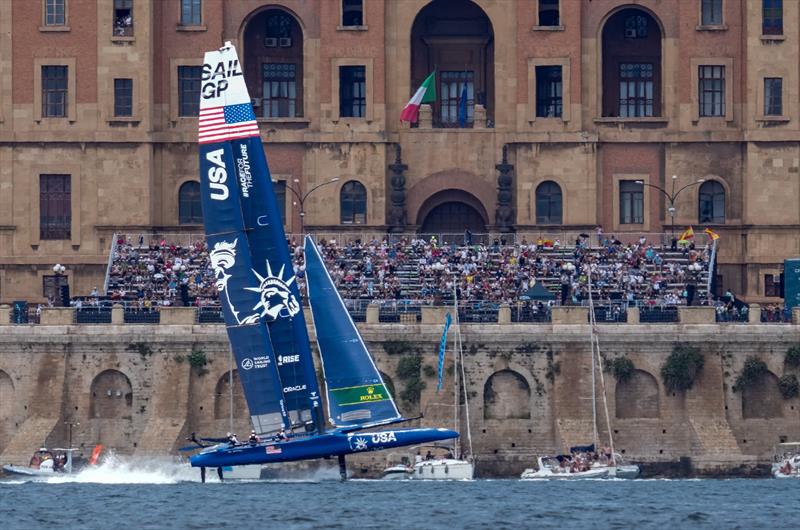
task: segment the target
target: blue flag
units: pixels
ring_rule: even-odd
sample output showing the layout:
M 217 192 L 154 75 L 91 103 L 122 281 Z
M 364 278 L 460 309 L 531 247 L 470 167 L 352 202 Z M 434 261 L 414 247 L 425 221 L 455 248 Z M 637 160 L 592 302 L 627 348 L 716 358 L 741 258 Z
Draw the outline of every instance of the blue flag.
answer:
M 445 356 L 446 346 L 446 342 L 448 330 L 451 324 L 452 319 L 450 313 L 447 313 L 445 323 L 441 340 L 439 353 L 438 374 L 437 392 L 441 389 L 442 385 L 443 375 L 443 371 Z
M 466 127 L 467 117 L 467 83 L 465 82 L 462 87 L 461 95 L 459 99 L 458 116 L 459 126 L 462 128 Z

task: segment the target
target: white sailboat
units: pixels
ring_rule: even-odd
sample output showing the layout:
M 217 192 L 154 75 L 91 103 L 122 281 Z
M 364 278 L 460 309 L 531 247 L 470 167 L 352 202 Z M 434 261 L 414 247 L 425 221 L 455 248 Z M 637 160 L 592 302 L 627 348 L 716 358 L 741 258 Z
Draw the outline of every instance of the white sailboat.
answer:
M 463 347 L 458 309 L 457 283 L 455 277 L 453 282 L 454 304 L 454 335 L 453 348 L 454 370 L 453 376 L 454 388 L 454 430 L 461 433 L 461 419 L 459 397 L 463 391 L 465 423 L 467 438 L 468 452 L 464 452 L 461 445 L 461 438 L 454 439 L 453 453 L 443 458 L 424 459 L 418 455 L 411 476 L 416 479 L 433 480 L 472 480 L 474 476 L 473 452 L 470 423 L 468 393 L 466 386 L 466 380 L 463 357 Z

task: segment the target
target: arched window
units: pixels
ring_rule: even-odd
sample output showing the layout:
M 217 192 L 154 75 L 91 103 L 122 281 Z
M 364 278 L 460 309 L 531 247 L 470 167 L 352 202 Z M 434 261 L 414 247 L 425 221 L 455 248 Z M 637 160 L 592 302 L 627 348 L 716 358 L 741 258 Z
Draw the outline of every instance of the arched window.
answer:
M 725 223 L 725 191 L 722 185 L 716 181 L 712 180 L 703 183 L 700 187 L 699 194 L 699 223 Z
M 199 224 L 203 222 L 200 198 L 200 184 L 196 181 L 188 181 L 181 186 L 179 190 L 179 224 Z
M 504 369 L 493 374 L 486 382 L 484 386 L 484 419 L 531 419 L 531 414 L 530 400 L 531 396 L 530 386 L 522 375 L 510 369 Z
M 562 193 L 560 187 L 555 183 L 551 181 L 546 181 L 539 185 L 536 190 L 536 224 L 562 224 Z
M 366 224 L 366 189 L 359 181 L 349 181 L 342 186 L 340 194 L 340 214 L 341 224 Z

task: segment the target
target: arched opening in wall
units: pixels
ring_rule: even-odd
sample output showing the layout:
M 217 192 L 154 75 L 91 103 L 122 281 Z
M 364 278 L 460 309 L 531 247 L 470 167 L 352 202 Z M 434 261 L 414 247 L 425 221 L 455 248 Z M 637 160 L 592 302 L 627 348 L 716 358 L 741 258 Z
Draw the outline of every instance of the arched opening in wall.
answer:
M 340 190 L 340 224 L 365 224 L 367 215 L 367 194 L 365 186 L 357 181 L 353 180 L 345 183 Z
M 253 99 L 254 111 L 258 117 L 303 117 L 303 31 L 296 18 L 286 10 L 275 8 L 269 8 L 254 15 L 246 24 L 243 37 L 243 69 L 249 92 Z
M 531 415 L 530 402 L 530 387 L 522 375 L 510 369 L 495 372 L 484 384 L 484 419 L 530 419 Z
M 383 372 L 381 370 L 380 374 L 384 382 L 385 387 L 388 389 L 393 399 L 397 400 L 398 398 L 395 392 L 395 387 L 392 378 Z
M 129 378 L 123 373 L 117 370 L 110 369 L 102 372 L 95 377 L 91 384 L 90 391 L 90 418 L 102 418 L 121 419 L 131 414 L 133 397 L 132 387 Z
M 783 403 L 784 401 L 779 388 L 779 378 L 770 372 L 761 376 L 759 380 L 754 381 L 742 390 L 741 394 L 742 404 L 742 417 L 745 419 L 761 419 L 778 418 L 783 416 Z
M 725 190 L 721 183 L 714 180 L 710 180 L 703 183 L 699 189 L 699 206 L 698 219 L 700 223 L 718 223 L 720 224 L 725 222 Z
M 203 222 L 200 196 L 200 183 L 196 181 L 187 181 L 179 188 L 179 224 L 200 224 Z
M 647 10 L 636 8 L 625 8 L 612 15 L 606 22 L 602 31 L 602 111 L 604 117 L 656 117 L 662 114 L 661 64 L 662 58 L 662 32 L 658 21 Z
M 234 418 L 249 414 L 242 387 L 237 370 L 233 370 L 232 375 L 232 387 L 231 384 L 231 372 L 224 373 L 219 379 L 215 388 L 215 396 L 214 409 L 215 419 L 228 419 L 231 413 L 231 394 L 233 396 L 233 416 Z
M 471 127 L 474 119 L 474 109 L 476 104 L 484 105 L 488 120 L 493 121 L 494 101 L 494 49 L 492 24 L 485 12 L 471 0 L 433 0 L 417 14 L 412 26 L 411 35 L 411 91 L 415 91 L 431 72 L 435 70 L 437 97 L 433 107 L 434 125 L 438 127 Z
M 419 232 L 425 234 L 463 234 L 466 228 L 475 234 L 486 233 L 488 218 L 485 210 L 480 202 L 475 196 L 460 190 L 444 190 L 433 195 L 424 202 L 419 210 L 417 223 L 420 227 Z
M 660 418 L 659 391 L 658 382 L 654 376 L 647 372 L 636 369 L 627 381 L 617 381 L 615 393 L 616 417 L 621 419 L 634 418 Z
M 0 423 L 2 423 L 13 415 L 13 408 L 15 403 L 14 394 L 14 387 L 13 382 L 9 374 L 4 371 L 0 370 Z
M 563 202 L 561 188 L 555 182 L 549 181 L 545 181 L 536 188 L 536 224 L 562 224 Z

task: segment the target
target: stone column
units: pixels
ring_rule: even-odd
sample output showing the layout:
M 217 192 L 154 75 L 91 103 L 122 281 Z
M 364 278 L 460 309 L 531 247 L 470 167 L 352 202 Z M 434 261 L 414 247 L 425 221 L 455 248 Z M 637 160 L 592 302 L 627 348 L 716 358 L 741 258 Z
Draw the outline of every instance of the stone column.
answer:
M 366 324 L 379 324 L 379 314 L 380 304 L 372 302 L 368 305 L 366 311 Z
M 124 325 L 124 307 L 120 304 L 113 304 L 111 312 L 111 318 L 112 324 L 117 325 Z
M 474 104 L 474 111 L 473 128 L 478 129 L 485 129 L 487 126 L 487 113 L 484 105 L 480 104 Z
M 419 112 L 419 116 L 418 129 L 432 129 L 432 125 L 433 117 L 431 105 L 427 104 L 421 104 Z
M 638 307 L 627 307 L 627 324 L 640 324 L 640 313 Z
M 511 323 L 511 307 L 507 304 L 501 304 L 499 308 L 498 315 L 498 324 L 507 324 Z
M 759 304 L 750 304 L 748 312 L 748 324 L 761 324 L 761 308 Z
M 10 306 L 6 305 L 0 305 L 0 326 L 11 325 L 11 318 L 12 310 Z
M 508 163 L 508 146 L 504 145 L 502 151 L 502 159 L 501 163 L 496 165 L 496 169 L 499 173 L 497 180 L 497 202 L 495 218 L 495 223 L 498 231 L 502 233 L 508 233 L 513 230 L 514 218 L 514 210 L 512 206 L 512 184 L 513 180 L 511 174 L 514 168 L 514 165 Z
M 390 196 L 391 204 L 388 216 L 389 232 L 394 233 L 401 233 L 405 231 L 406 223 L 405 196 L 405 178 L 404 173 L 409 167 L 402 163 L 402 156 L 401 146 L 397 143 L 395 162 L 387 167 L 391 172 L 390 182 L 391 186 Z

